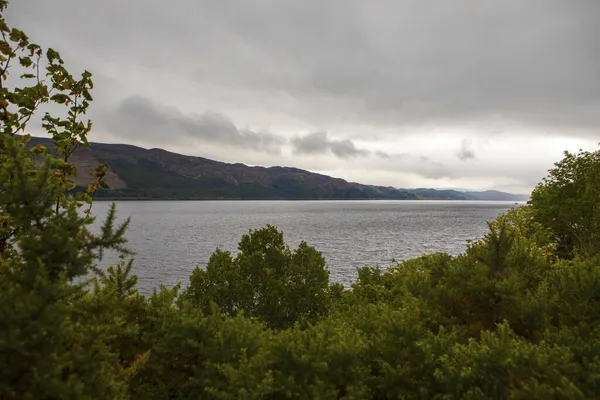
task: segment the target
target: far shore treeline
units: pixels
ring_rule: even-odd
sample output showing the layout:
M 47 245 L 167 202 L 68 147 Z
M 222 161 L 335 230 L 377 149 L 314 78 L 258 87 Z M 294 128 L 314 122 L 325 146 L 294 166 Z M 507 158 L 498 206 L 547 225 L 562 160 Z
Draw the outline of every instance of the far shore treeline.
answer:
M 207 263 L 193 270 L 186 288 L 160 286 L 149 297 L 139 293 L 131 269 L 135 259 L 126 241 L 128 220 L 116 225 L 116 208 L 111 206 L 98 235 L 91 234 L 93 197 L 119 180 L 107 163 L 78 164 L 76 149 L 87 149 L 91 125 L 84 115 L 92 101 L 92 75 L 86 71 L 72 76 L 57 51 L 36 46 L 23 32 L 8 26 L 4 18 L 7 0 L 0 0 L 0 325 L 0 399 L 597 399 L 600 392 L 600 151 L 566 153 L 531 194 L 530 204 L 515 208 L 489 222 L 489 231 L 483 239 L 466 243 L 464 252 L 456 256 L 436 253 L 393 264 L 384 270 L 368 267 L 360 268 L 357 281 L 348 288 L 331 282 L 322 253 L 303 241 L 296 249 L 287 247 L 283 234 L 274 225 L 250 231 L 240 239 L 236 256 L 226 249 L 216 249 Z M 42 116 L 43 127 L 53 139 L 47 144 L 32 144 L 26 124 L 47 104 L 54 113 Z M 96 267 L 106 250 L 121 254 L 120 262 L 103 270 Z M 83 174 L 88 179 L 84 190 L 73 192 Z

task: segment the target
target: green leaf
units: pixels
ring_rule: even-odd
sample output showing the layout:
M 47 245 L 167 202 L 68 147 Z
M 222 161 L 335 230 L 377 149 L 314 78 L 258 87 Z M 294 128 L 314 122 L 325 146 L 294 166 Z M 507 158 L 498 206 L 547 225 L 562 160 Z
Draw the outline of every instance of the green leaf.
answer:
M 15 42 L 19 42 L 20 41 L 25 37 L 26 37 L 23 32 L 18 29 L 14 28 L 12 28 L 11 32 L 9 37 L 11 41 Z
M 57 61 L 60 63 L 58 64 L 62 64 L 62 60 L 59 53 L 57 52 L 51 48 L 49 48 L 46 53 L 47 58 L 50 63 L 54 63 L 52 62 Z
M 29 67 L 33 64 L 32 60 L 28 57 L 20 57 L 19 59 L 21 66 L 25 67 L 25 68 Z
M 50 97 L 50 100 L 58 104 L 67 104 L 71 102 L 71 98 L 67 95 L 62 93 L 58 93 Z

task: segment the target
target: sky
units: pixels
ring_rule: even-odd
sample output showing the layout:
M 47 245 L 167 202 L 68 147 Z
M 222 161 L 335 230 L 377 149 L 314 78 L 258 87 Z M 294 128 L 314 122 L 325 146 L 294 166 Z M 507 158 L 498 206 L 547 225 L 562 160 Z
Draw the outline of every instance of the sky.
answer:
M 408 188 L 421 187 L 485 190 L 492 189 L 528 194 L 566 150 L 597 150 L 600 138 L 600 0 L 526 0 L 483 1 L 479 0 L 235 0 L 11 0 L 6 15 L 8 24 L 26 31 L 32 41 L 60 52 L 71 72 L 91 71 L 94 81 L 94 101 L 89 114 L 94 123 L 91 141 L 134 144 L 225 161 L 267 166 L 278 165 L 293 166 L 362 183 Z

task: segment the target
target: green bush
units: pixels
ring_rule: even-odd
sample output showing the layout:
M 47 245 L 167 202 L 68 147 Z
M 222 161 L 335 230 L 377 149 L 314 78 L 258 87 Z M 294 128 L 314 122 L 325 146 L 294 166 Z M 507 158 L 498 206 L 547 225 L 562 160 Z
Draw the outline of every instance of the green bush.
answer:
M 206 313 L 211 311 L 212 304 L 216 304 L 223 315 L 233 316 L 243 311 L 246 316 L 256 318 L 265 322 L 270 328 L 286 328 L 297 322 L 314 322 L 325 313 L 328 302 L 329 272 L 325 269 L 325 261 L 320 252 L 303 242 L 292 252 L 284 242 L 283 234 L 271 225 L 243 236 L 239 244 L 239 254 L 234 258 L 229 251 L 217 250 L 211 257 L 205 270 L 198 267 L 192 272 L 189 285 L 183 295 L 183 299 L 198 307 Z
M 432 254 L 394 264 L 385 270 L 363 267 L 350 288 L 330 283 L 322 254 L 303 242 L 292 252 L 275 226 L 251 231 L 242 237 L 235 258 L 229 251 L 215 250 L 205 269 L 195 268 L 186 289 L 161 287 L 148 297 L 139 294 L 125 237 L 127 222 L 115 227 L 115 207 L 111 207 L 99 235 L 90 233 L 92 197 L 104 186 L 105 165 L 98 166 L 93 184 L 74 193 L 77 166 L 69 160 L 75 148 L 86 145 L 91 124 L 81 119 L 91 101 L 92 75 L 85 71 L 78 80 L 68 73 L 58 53 L 32 44 L 23 32 L 8 28 L 3 17 L 7 1 L 0 0 L 2 40 L 0 44 L 0 251 L 0 399 L 314 399 L 597 399 L 600 385 L 600 223 L 598 218 L 599 152 L 567 153 L 532 194 L 532 204 L 507 212 L 489 223 L 489 233 L 480 240 L 468 243 L 462 255 Z M 26 123 L 44 102 L 65 106 L 65 115 L 43 117 L 44 127 L 53 139 L 55 149 L 27 145 Z M 120 252 L 120 262 L 102 271 L 95 267 L 106 249 Z M 15 67 L 22 73 L 20 87 L 10 87 L 8 77 Z M 38 65 L 45 65 L 46 81 L 38 73 Z
M 531 195 L 531 202 L 536 219 L 550 230 L 562 256 L 571 258 L 578 254 L 591 255 L 600 252 L 600 151 L 580 151 L 575 154 L 568 152 L 564 152 L 564 158 L 555 164 L 554 168 L 550 170 L 548 175 L 533 191 Z

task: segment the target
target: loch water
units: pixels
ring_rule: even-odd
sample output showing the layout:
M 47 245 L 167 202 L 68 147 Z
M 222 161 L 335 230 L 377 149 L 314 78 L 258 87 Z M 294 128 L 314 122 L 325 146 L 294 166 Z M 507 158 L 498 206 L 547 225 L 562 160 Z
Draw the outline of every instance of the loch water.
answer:
M 466 240 L 481 238 L 487 231 L 487 222 L 516 205 L 512 202 L 472 201 L 376 201 L 116 201 L 118 219 L 132 218 L 127 235 L 130 248 L 135 251 L 134 271 L 139 277 L 139 290 L 145 294 L 162 284 L 170 287 L 179 282 L 185 285 L 192 270 L 199 265 L 203 267 L 216 247 L 236 253 L 239 239 L 250 229 L 258 229 L 270 223 L 282 230 L 287 243 L 294 248 L 303 240 L 320 250 L 326 258 L 331 280 L 348 286 L 356 277 L 357 267 L 368 265 L 386 267 L 394 259 L 399 260 L 415 257 L 424 253 L 443 252 L 458 254 L 464 250 Z M 98 228 L 111 203 L 98 201 L 93 204 L 93 213 L 98 217 L 94 229 Z M 115 261 L 115 257 L 109 254 L 99 264 L 104 267 Z

